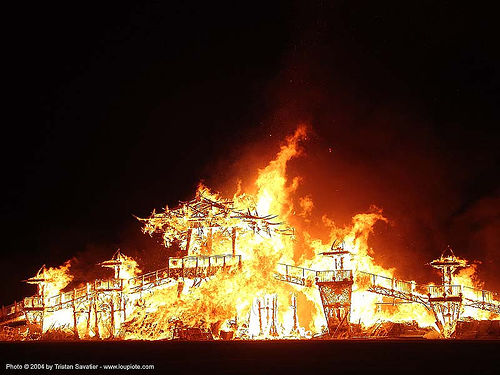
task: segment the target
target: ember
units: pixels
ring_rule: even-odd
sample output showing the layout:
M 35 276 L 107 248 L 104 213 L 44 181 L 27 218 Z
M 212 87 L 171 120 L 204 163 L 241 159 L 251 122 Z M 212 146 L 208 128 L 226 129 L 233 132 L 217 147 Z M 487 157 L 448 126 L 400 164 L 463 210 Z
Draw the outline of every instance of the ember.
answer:
M 113 278 L 92 280 L 80 287 L 67 292 L 61 292 L 72 279 L 70 261 L 58 268 L 43 268 L 25 282 L 37 285 L 37 293 L 1 309 L 1 338 L 5 340 L 26 340 L 43 338 L 173 340 L 219 340 L 412 337 L 447 338 L 485 334 L 490 331 L 498 337 L 498 324 L 485 326 L 480 320 L 498 321 L 500 313 L 500 294 L 476 288 L 473 279 L 475 270 L 449 248 L 428 265 L 442 272 L 440 285 L 422 285 L 394 278 L 394 269 L 386 269 L 376 263 L 369 251 L 368 238 L 376 221 L 386 221 L 380 210 L 354 216 L 351 226 L 340 228 L 330 225 L 329 243 L 306 234 L 307 245 L 315 250 L 314 256 L 307 257 L 295 239 L 296 231 L 289 223 L 294 213 L 292 197 L 300 183 L 298 177 L 289 181 L 286 172 L 287 162 L 301 154 L 300 142 L 306 138 L 306 128 L 300 127 L 289 137 L 276 156 L 258 175 L 255 195 L 239 191 L 227 200 L 200 184 L 194 199 L 138 219 L 143 225 L 143 232 L 152 236 L 160 235 L 166 248 L 174 244 L 182 249 L 183 255 L 166 259 L 164 268 L 143 274 L 135 260 L 118 250 L 111 259 L 98 264 L 114 270 Z M 308 196 L 297 198 L 306 215 L 313 207 L 313 200 Z

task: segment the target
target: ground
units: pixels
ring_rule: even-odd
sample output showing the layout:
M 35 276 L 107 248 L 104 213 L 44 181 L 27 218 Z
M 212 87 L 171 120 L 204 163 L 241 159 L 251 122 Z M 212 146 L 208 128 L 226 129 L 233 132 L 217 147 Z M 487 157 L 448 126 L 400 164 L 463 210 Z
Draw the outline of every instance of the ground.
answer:
M 6 364 L 90 364 L 155 365 L 155 370 L 132 371 L 132 373 L 164 373 L 168 372 L 206 374 L 333 374 L 379 373 L 390 374 L 433 374 L 439 371 L 446 374 L 496 374 L 498 352 L 500 340 L 477 340 L 473 341 L 459 340 L 363 340 L 341 341 L 302 341 L 226 342 L 222 341 L 208 342 L 174 342 L 170 341 L 150 342 L 19 342 L 0 344 L 4 369 Z M 89 373 L 98 373 L 98 369 Z

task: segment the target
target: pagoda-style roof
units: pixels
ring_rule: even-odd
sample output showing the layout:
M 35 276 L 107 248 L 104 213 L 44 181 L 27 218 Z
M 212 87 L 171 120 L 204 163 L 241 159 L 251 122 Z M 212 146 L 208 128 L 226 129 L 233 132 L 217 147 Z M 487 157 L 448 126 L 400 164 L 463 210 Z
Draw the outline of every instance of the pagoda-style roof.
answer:
M 453 251 L 449 245 L 443 252 L 439 258 L 430 262 L 429 265 L 436 268 L 443 268 L 452 267 L 456 268 L 460 267 L 464 267 L 468 264 L 466 261 L 455 256 Z
M 48 281 L 45 276 L 45 272 L 46 268 L 45 263 L 39 270 L 36 275 L 23 281 L 24 282 L 31 284 L 39 284 L 44 283 Z
M 227 199 L 208 198 L 200 193 L 193 200 L 186 202 L 181 202 L 178 207 L 171 209 L 167 207 L 160 214 L 154 211 L 149 218 L 136 218 L 144 223 L 143 232 L 149 234 L 158 233 L 162 234 L 165 246 L 170 246 L 173 241 L 184 243 L 189 242 L 192 233 L 200 238 L 210 236 L 213 230 L 217 231 L 225 238 L 229 239 L 234 235 L 234 231 L 243 232 L 251 232 L 255 234 L 264 234 L 270 237 L 273 233 L 283 235 L 294 235 L 293 229 L 275 220 L 278 215 L 260 215 L 252 204 L 245 205 L 245 207 L 236 207 L 235 202 Z
M 113 268 L 121 266 L 124 263 L 125 259 L 123 255 L 120 250 L 119 248 L 113 255 L 111 259 L 109 260 L 98 263 L 99 266 Z
M 341 242 L 337 240 L 333 240 L 335 241 L 332 243 L 330 251 L 319 253 L 322 255 L 329 256 L 333 256 L 349 254 L 351 253 L 349 251 L 345 249 L 345 245 L 344 241 Z

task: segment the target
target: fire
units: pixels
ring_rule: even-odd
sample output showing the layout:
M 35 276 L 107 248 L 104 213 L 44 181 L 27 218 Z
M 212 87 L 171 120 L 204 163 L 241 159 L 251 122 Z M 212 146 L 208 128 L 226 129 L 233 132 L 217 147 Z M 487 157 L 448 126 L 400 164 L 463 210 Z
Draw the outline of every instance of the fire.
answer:
M 205 328 L 222 320 L 226 321 L 237 316 L 249 316 L 250 322 L 256 322 L 255 306 L 261 297 L 263 301 L 275 297 L 285 306 L 289 305 L 290 294 L 296 293 L 304 296 L 299 316 L 310 317 L 302 320 L 306 331 L 319 332 L 327 324 L 315 291 L 302 290 L 274 282 L 272 273 L 278 263 L 285 263 L 318 269 L 333 269 L 332 260 L 321 255 L 335 239 L 342 238 L 346 247 L 353 256 L 345 264 L 345 269 L 359 270 L 392 278 L 394 274 L 395 268 L 386 269 L 377 264 L 373 257 L 373 251 L 367 243 L 376 221 L 387 221 L 380 209 L 373 207 L 370 212 L 355 215 L 350 226 L 339 228 L 325 215 L 322 221 L 330 231 L 329 242 L 325 243 L 306 234 L 306 245 L 314 249 L 316 253 L 312 259 L 306 259 L 295 242 L 279 236 L 264 240 L 260 237 L 248 236 L 240 239 L 239 250 L 245 261 L 245 270 L 237 276 L 233 275 L 222 280 L 218 278 L 206 282 L 206 288 L 198 288 L 188 294 L 191 303 L 180 303 L 191 314 L 196 311 L 195 316 L 204 317 L 200 321 L 205 322 Z M 259 170 L 258 177 L 255 183 L 256 191 L 253 197 L 238 190 L 232 199 L 241 205 L 240 210 L 253 209 L 263 215 L 278 213 L 281 219 L 287 222 L 292 218 L 295 207 L 292 199 L 301 181 L 300 177 L 288 178 L 287 173 L 287 163 L 303 153 L 299 143 L 307 137 L 306 127 L 301 126 L 288 138 L 274 159 L 265 167 Z M 420 326 L 433 326 L 435 321 L 431 313 L 421 306 L 406 304 L 395 305 L 382 309 L 377 306 L 382 298 L 367 291 L 361 280 L 355 280 L 353 288 L 351 321 L 361 323 L 364 327 L 368 327 L 381 320 L 404 321 L 416 320 Z M 299 205 L 303 217 L 309 213 L 314 205 L 312 197 L 299 197 Z M 164 303 L 169 306 L 172 320 L 177 313 L 181 321 L 196 325 L 193 321 L 184 317 L 184 313 L 171 308 L 179 303 Z M 216 200 L 221 198 L 201 184 L 196 194 Z M 235 307 L 235 310 L 221 308 L 218 314 L 211 304 L 220 298 L 224 300 L 218 302 L 220 306 Z M 226 248 L 214 246 L 211 251 L 223 253 Z M 290 309 L 277 313 L 281 317 L 290 316 Z M 301 259 L 301 264 L 295 264 L 293 259 Z M 265 259 L 266 267 L 259 259 Z M 205 310 L 199 306 L 205 306 Z
M 186 257 L 169 259 L 167 268 L 144 274 L 136 260 L 117 251 L 111 259 L 99 265 L 115 269 L 114 279 L 97 280 L 71 292 L 60 294 L 72 279 L 69 261 L 57 268 L 47 268 L 36 278 L 45 305 L 52 305 L 52 315 L 47 319 L 51 327 L 74 327 L 75 335 L 83 337 L 103 336 L 130 339 L 156 339 L 181 338 L 188 332 L 196 337 L 237 338 L 242 339 L 307 338 L 326 334 L 349 334 L 337 328 L 351 324 L 368 331 L 381 322 L 417 322 L 420 327 L 435 327 L 448 337 L 455 328 L 438 314 L 432 304 L 451 308 L 455 302 L 447 299 L 431 302 L 432 286 L 417 286 L 415 282 L 394 279 L 396 268 L 385 268 L 375 262 L 375 250 L 368 245 L 375 223 L 388 221 L 379 207 L 370 207 L 368 212 L 354 215 L 349 225 L 339 226 L 325 213 L 320 220 L 313 220 L 314 199 L 311 195 L 299 196 L 297 192 L 303 177 L 288 175 L 289 161 L 304 155 L 301 143 L 307 140 L 307 128 L 301 125 L 285 141 L 273 160 L 259 170 L 252 191 L 242 191 L 240 182 L 231 199 L 226 199 L 203 184 L 199 185 L 193 200 L 173 209 L 167 207 L 159 212 L 154 210 L 149 218 L 140 218 L 143 232 L 152 236 L 160 235 L 166 248 L 176 244 L 185 251 Z M 462 287 L 463 298 L 472 303 L 478 300 L 477 289 L 483 287 L 477 276 L 477 263 L 467 267 L 464 261 L 441 256 L 441 260 L 454 261 L 459 272 L 450 271 L 449 279 Z M 495 313 L 465 306 L 463 316 L 478 319 L 495 317 Z M 326 242 L 310 234 L 306 228 L 313 224 L 328 234 Z M 90 302 L 76 307 L 77 296 L 85 296 Z M 24 305 L 35 311 L 37 301 L 34 297 Z M 453 288 L 444 281 L 443 285 L 449 296 Z M 329 308 L 324 298 L 336 300 Z M 332 333 L 332 319 L 339 324 Z
M 26 280 L 27 283 L 37 285 L 37 293 L 43 301 L 47 300 L 49 298 L 57 295 L 73 280 L 73 276 L 70 274 L 71 260 L 69 260 L 59 267 L 51 267 L 47 268 L 44 264 L 39 270 L 36 275 Z
M 297 189 L 300 179 L 297 177 L 293 178 L 291 185 L 287 186 L 288 181 L 286 174 L 287 163 L 292 159 L 299 156 L 302 152 L 298 143 L 306 138 L 306 126 L 299 126 L 293 135 L 287 138 L 286 143 L 281 148 L 275 159 L 270 162 L 265 168 L 259 170 L 258 177 L 255 184 L 258 188 L 257 197 L 257 207 L 259 212 L 266 214 L 277 213 L 282 219 L 287 220 L 294 208 L 291 202 L 290 195 Z

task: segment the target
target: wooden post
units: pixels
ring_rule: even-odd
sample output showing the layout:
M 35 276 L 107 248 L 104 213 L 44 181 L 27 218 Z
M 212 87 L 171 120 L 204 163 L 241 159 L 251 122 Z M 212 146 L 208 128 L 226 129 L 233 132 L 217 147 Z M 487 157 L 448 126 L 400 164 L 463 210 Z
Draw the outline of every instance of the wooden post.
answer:
M 266 317 L 266 322 L 268 326 L 270 318 L 270 313 L 269 300 L 267 300 L 269 299 L 265 300 L 266 308 L 267 312 Z
M 76 294 L 75 289 L 73 289 L 72 298 L 73 317 L 74 329 L 74 334 L 75 338 L 79 338 L 78 332 L 77 321 L 76 304 L 75 300 L 76 298 Z
M 92 303 L 93 302 L 89 301 L 88 306 L 87 320 L 86 335 L 89 335 L 90 330 L 91 312 L 92 307 Z M 90 296 L 90 283 L 87 283 L 87 287 L 86 296 L 85 295 L 86 300 L 89 300 Z
M 259 335 L 262 335 L 263 333 L 262 324 L 262 320 L 261 303 L 259 297 L 257 300 L 258 309 L 259 325 Z
M 235 227 L 233 227 L 232 232 L 232 252 L 233 258 L 236 254 L 236 240 L 237 228 Z
M 292 298 L 293 314 L 293 322 L 294 320 L 293 330 L 295 333 L 298 329 L 298 325 L 297 308 L 297 300 L 295 294 L 292 294 Z
M 213 253 L 212 252 L 212 248 L 213 234 L 213 229 L 211 226 L 209 229 L 207 241 L 207 246 L 209 254 Z
M 97 301 L 97 292 L 94 297 L 94 311 L 95 323 L 94 328 L 96 337 L 100 338 L 98 322 L 98 318 Z
M 111 296 L 110 308 L 111 318 L 111 337 L 114 338 L 115 328 L 115 318 L 114 297 L 114 292 L 110 292 L 112 293 Z
M 277 312 L 277 295 L 274 295 L 272 299 L 272 305 L 271 320 L 270 335 L 273 336 L 278 336 L 277 327 L 276 328 Z
M 188 228 L 187 235 L 186 252 L 188 256 L 189 254 L 189 250 L 191 241 L 192 233 L 192 228 L 190 228 L 189 230 Z
M 121 302 L 123 306 L 123 321 L 127 320 L 126 319 L 126 301 L 124 297 L 123 296 L 123 292 L 121 292 Z

